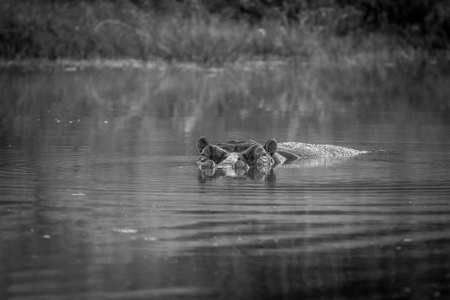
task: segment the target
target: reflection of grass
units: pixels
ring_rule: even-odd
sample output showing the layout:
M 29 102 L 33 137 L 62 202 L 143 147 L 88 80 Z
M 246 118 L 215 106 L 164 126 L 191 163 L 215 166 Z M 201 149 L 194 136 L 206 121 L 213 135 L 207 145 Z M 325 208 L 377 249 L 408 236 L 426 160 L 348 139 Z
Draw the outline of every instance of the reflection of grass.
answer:
M 93 71 L 89 69 L 78 72 L 45 72 L 31 73 L 25 76 L 14 73 L 0 73 L 0 86 L 9 87 L 2 90 L 0 106 L 0 117 L 4 130 L 18 130 L 22 128 L 35 128 L 38 119 L 40 124 L 46 122 L 53 125 L 80 126 L 87 123 L 95 129 L 105 121 L 116 130 L 123 130 L 139 124 L 151 133 L 154 126 L 170 134 L 182 132 L 209 135 L 216 129 L 228 124 L 227 133 L 255 130 L 275 136 L 291 135 L 282 139 L 296 141 L 295 137 L 316 128 L 331 130 L 344 126 L 381 122 L 383 112 L 396 111 L 395 119 L 383 119 L 388 124 L 412 124 L 411 119 L 419 126 L 426 122 L 448 124 L 450 117 L 450 108 L 448 100 L 450 93 L 450 78 L 442 76 L 438 68 L 432 66 L 418 67 L 414 66 L 382 67 L 378 73 L 373 69 L 369 72 L 362 66 L 323 68 L 304 66 L 281 66 L 273 67 L 265 66 L 249 68 L 236 66 L 207 71 L 169 67 L 159 70 L 120 69 L 105 71 Z M 431 122 L 426 116 L 434 118 Z M 260 137 L 247 136 L 256 139 Z
M 282 18 L 260 21 L 253 25 L 243 20 L 224 19 L 201 10 L 196 13 L 191 12 L 188 16 L 176 13 L 161 16 L 151 11 L 141 11 L 126 1 L 114 5 L 106 1 L 53 3 L 45 1 L 38 5 L 31 1 L 25 1 L 18 5 L 13 1 L 4 1 L 0 6 L 0 57 L 7 59 L 28 59 L 32 58 L 59 59 L 131 58 L 146 60 L 159 60 L 208 64 L 219 64 L 250 59 L 291 58 L 301 62 L 322 62 L 327 63 L 341 61 L 350 63 L 361 62 L 366 64 L 376 62 L 392 63 L 398 60 L 412 59 L 422 54 L 407 46 L 401 46 L 391 39 L 378 34 L 364 35 L 363 39 L 360 34 L 338 36 L 337 31 L 358 32 L 351 20 L 346 23 L 338 22 L 340 16 L 338 8 L 306 13 L 298 22 L 289 22 Z M 346 16 L 353 13 L 344 12 Z M 341 29 L 346 26 L 351 28 Z

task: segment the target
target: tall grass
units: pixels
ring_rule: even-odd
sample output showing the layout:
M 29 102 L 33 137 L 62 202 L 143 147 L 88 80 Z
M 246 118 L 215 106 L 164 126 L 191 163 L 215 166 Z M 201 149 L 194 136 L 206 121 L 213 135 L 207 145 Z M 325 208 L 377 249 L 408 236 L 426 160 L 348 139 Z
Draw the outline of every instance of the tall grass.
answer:
M 163 6 L 156 1 L 124 0 L 112 3 L 105 0 L 91 1 L 41 1 L 23 0 L 19 3 L 11 0 L 3 0 L 0 6 L 0 57 L 4 59 L 27 59 L 31 58 L 60 59 L 132 58 L 143 60 L 158 60 L 196 63 L 209 65 L 246 60 L 288 58 L 300 62 L 333 62 L 340 60 L 351 62 L 377 57 L 384 60 L 410 59 L 414 45 L 402 44 L 393 36 L 360 31 L 364 13 L 349 5 L 329 5 L 335 1 L 323 1 L 329 4 L 321 7 L 312 7 L 311 1 L 275 1 L 271 9 L 267 9 L 269 1 L 260 1 L 259 9 L 266 13 L 251 21 L 247 18 L 240 18 L 235 15 L 252 15 L 252 10 L 245 11 L 239 1 L 229 1 L 228 8 L 234 8 L 233 14 L 228 10 L 218 10 L 218 1 L 207 2 L 196 0 L 184 1 L 181 9 L 175 5 L 176 1 L 169 1 Z

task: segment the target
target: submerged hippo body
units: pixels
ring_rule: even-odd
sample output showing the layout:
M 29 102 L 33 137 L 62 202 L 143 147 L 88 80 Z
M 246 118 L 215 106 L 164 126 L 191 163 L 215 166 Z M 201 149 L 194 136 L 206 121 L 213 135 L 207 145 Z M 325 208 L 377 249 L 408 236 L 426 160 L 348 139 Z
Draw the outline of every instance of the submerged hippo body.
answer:
M 352 156 L 367 152 L 338 146 L 328 145 L 321 145 L 293 142 L 289 142 L 277 143 L 275 139 L 270 139 L 263 145 L 253 140 L 243 141 L 231 141 L 214 145 L 209 143 L 205 137 L 200 137 L 197 142 L 197 147 L 200 153 L 200 157 L 198 161 L 200 169 L 205 170 L 213 170 L 220 169 L 230 169 L 244 173 L 252 169 L 264 170 L 266 172 L 278 166 L 303 159 Z
M 294 142 L 283 142 L 277 144 L 277 153 L 283 156 L 294 154 L 300 159 L 322 158 L 341 157 L 348 157 L 366 153 L 369 151 L 359 150 L 338 146 L 322 144 L 313 144 Z

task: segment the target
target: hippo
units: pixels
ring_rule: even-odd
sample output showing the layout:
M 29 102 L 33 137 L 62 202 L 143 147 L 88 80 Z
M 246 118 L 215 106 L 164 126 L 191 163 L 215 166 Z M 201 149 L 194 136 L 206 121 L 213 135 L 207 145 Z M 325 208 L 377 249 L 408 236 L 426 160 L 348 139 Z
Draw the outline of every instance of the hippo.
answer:
M 275 139 L 271 138 L 263 145 L 253 140 L 241 141 L 230 141 L 213 145 L 208 142 L 206 138 L 202 136 L 198 139 L 196 144 L 200 155 L 198 162 L 200 170 L 212 170 L 212 175 L 216 169 L 230 169 L 237 173 L 243 174 L 252 169 L 262 170 L 266 173 L 284 164 L 288 164 L 302 159 L 315 158 L 321 158 L 345 156 L 353 156 L 368 152 L 365 151 L 330 145 L 323 145 L 294 142 L 286 142 L 278 143 Z
M 278 155 L 276 155 L 277 146 L 277 142 L 271 138 L 263 145 L 253 140 L 241 141 L 230 141 L 223 143 L 219 143 L 215 145 L 210 144 L 205 137 L 200 137 L 197 142 L 197 147 L 200 153 L 200 157 L 198 162 L 200 169 L 213 169 L 217 168 L 221 169 L 230 168 L 234 170 L 240 170 L 247 171 L 251 168 L 266 169 L 271 169 L 275 163 L 276 165 Z

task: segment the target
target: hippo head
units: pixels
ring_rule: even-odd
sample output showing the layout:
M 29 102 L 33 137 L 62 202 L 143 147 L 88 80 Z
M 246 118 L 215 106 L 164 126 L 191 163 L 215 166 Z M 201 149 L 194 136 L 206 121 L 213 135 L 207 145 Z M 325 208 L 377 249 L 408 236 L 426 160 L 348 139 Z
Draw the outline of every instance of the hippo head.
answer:
M 253 141 L 247 142 L 237 142 L 233 141 L 217 145 L 212 145 L 207 141 L 205 137 L 200 137 L 197 142 L 197 147 L 201 155 L 198 161 L 200 169 L 232 169 L 239 173 L 246 172 L 251 168 L 264 169 L 270 169 L 274 162 L 272 158 L 277 148 L 277 142 L 273 139 L 269 139 L 264 146 Z

